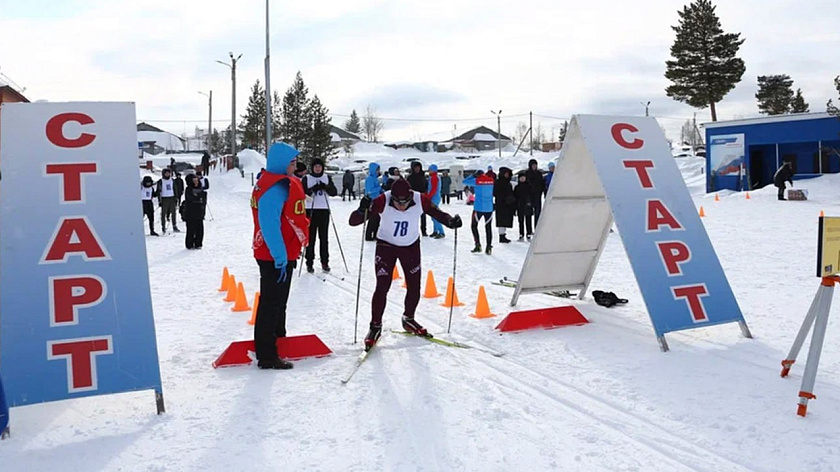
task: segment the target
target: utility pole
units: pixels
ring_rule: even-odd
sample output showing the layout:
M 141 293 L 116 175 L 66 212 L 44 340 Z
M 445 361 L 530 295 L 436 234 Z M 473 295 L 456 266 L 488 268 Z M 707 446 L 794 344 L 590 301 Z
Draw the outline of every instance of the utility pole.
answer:
M 501 158 L 501 143 L 500 122 L 500 118 L 502 111 L 503 110 L 499 110 L 498 113 L 492 110 L 490 112 L 497 116 L 497 146 L 498 150 L 499 158 Z
M 530 151 L 530 155 L 533 156 L 533 148 L 534 144 L 533 137 L 533 113 L 529 111 L 529 129 L 530 147 L 529 145 Z
M 269 23 L 269 0 L 266 0 L 266 45 L 265 68 L 265 92 L 266 114 L 266 123 L 265 128 L 266 132 L 265 143 L 265 154 L 267 157 L 272 140 L 272 110 L 271 99 L 270 76 L 270 54 Z
M 645 116 L 648 117 L 649 115 L 649 109 L 650 101 L 645 102 L 647 103 L 641 102 L 640 102 L 645 108 Z
M 207 95 L 202 91 L 197 92 L 208 97 L 209 99 L 209 107 L 208 130 L 208 136 L 206 146 L 208 152 L 211 156 L 213 155 L 212 148 L 212 135 L 213 131 L 212 124 L 212 89 Z
M 215 61 L 221 64 L 228 66 L 231 70 L 232 90 L 231 128 L 230 137 L 231 153 L 233 154 L 235 162 L 236 150 L 236 62 L 243 56 L 240 53 L 235 59 L 232 52 L 229 52 L 229 56 L 231 60 L 231 64 L 221 61 Z

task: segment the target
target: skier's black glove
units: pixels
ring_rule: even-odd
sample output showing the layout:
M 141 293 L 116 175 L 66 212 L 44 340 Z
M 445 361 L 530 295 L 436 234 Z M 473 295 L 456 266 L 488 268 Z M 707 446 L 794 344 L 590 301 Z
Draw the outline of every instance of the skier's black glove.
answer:
M 452 218 L 451 218 L 448 226 L 452 229 L 456 229 L 462 227 L 463 223 L 459 215 L 457 215 Z
M 360 212 L 364 212 L 369 209 L 371 204 L 371 200 L 369 197 L 365 196 L 360 201 L 359 206 L 359 210 Z

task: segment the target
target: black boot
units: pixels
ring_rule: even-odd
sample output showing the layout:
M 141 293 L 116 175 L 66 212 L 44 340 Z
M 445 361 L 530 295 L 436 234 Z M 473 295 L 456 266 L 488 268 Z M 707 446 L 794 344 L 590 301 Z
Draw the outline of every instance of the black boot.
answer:
M 314 273 L 314 267 L 312 262 L 307 262 L 306 265 L 306 269 L 308 273 Z
M 427 337 L 431 337 L 427 330 L 418 323 L 414 318 L 409 318 L 403 315 L 402 320 L 402 325 L 405 330 L 410 333 L 419 336 Z
M 322 270 L 325 272 L 330 272 L 331 269 L 330 268 L 329 264 L 326 262 L 322 262 Z
M 474 253 L 480 253 L 482 252 L 482 248 L 480 244 L 477 243 L 474 248 L 471 252 Z
M 263 369 L 274 369 L 281 370 L 292 369 L 294 365 L 290 362 L 279 358 L 268 360 L 258 360 L 258 368 Z
M 488 245 L 485 252 L 486 252 L 487 255 L 491 255 L 492 253 L 492 246 Z
M 368 351 L 376 344 L 381 335 L 381 325 L 371 325 L 368 333 L 365 338 L 364 342 L 365 346 L 365 350 Z
M 499 242 L 502 243 L 509 243 L 512 241 L 506 237 L 507 236 L 503 234 L 499 236 Z

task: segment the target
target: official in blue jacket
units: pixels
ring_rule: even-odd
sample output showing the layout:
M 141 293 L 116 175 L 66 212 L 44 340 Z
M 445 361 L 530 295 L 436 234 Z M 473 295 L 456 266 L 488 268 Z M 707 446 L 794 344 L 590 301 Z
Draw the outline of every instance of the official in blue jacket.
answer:
M 463 185 L 474 187 L 475 191 L 475 200 L 473 206 L 471 228 L 475 243 L 475 248 L 471 251 L 479 254 L 482 250 L 478 228 L 479 220 L 484 218 L 487 243 L 485 252 L 489 256 L 492 252 L 492 220 L 494 208 L 493 199 L 494 180 L 492 176 L 485 174 L 480 170 L 475 174 L 467 178 L 463 181 Z
M 380 167 L 378 163 L 369 163 L 369 173 L 365 180 L 365 196 L 372 200 L 374 199 L 383 193 L 382 187 L 379 179 Z M 380 219 L 377 214 L 372 214 L 369 218 L 365 235 L 365 241 L 375 241 L 378 230 L 379 229 Z

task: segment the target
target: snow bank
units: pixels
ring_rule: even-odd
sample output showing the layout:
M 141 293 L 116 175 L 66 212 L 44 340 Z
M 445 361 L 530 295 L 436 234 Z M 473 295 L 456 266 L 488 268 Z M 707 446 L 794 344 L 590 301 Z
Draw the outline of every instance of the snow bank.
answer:
M 256 151 L 249 149 L 244 149 L 237 154 L 240 165 L 245 173 L 258 173 L 266 166 L 266 159 L 264 155 Z

